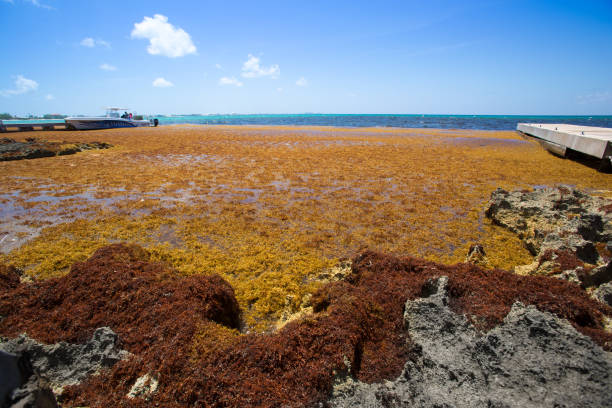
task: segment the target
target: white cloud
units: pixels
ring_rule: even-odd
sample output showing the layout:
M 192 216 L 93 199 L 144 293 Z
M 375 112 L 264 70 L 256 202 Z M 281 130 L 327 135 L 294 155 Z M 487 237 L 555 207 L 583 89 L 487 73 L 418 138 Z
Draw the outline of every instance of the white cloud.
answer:
M 24 0 L 29 3 L 30 3 L 35 6 L 38 7 L 51 10 L 54 8 L 48 5 L 42 4 L 37 0 Z
M 284 88 L 281 87 L 277 88 L 278 93 L 279 92 L 282 92 L 284 90 L 282 89 Z
M 246 78 L 254 78 L 258 77 L 269 76 L 272 78 L 276 78 L 280 73 L 280 67 L 276 64 L 272 65 L 267 68 L 260 65 L 260 59 L 250 54 L 249 53 L 247 61 L 244 62 L 242 69 L 242 76 Z
M 239 87 L 243 86 L 243 83 L 238 80 L 234 77 L 221 77 L 219 81 L 219 85 L 233 85 L 237 87 Z
M 603 103 L 612 100 L 612 94 L 608 91 L 596 91 L 590 93 L 576 96 L 579 104 L 594 104 Z
M 90 37 L 85 37 L 80 43 L 80 45 L 87 47 L 91 47 L 90 48 L 95 46 L 95 42 L 94 39 Z
M 45 97 L 46 100 L 53 100 L 55 99 L 54 95 L 50 94 L 47 94 Z
M 221 65 L 217 63 L 216 65 L 215 63 L 215 67 L 218 69 L 222 69 L 222 66 Z
M 98 46 L 102 46 L 108 48 L 110 48 L 110 43 L 104 40 L 100 39 L 95 39 L 95 40 L 91 37 L 85 37 L 82 41 L 81 39 L 80 45 L 85 47 L 92 48 Z
M 40 8 L 42 8 L 50 10 L 54 10 L 55 9 L 51 6 L 44 4 L 41 3 L 37 0 L 22 0 L 26 3 L 28 3 Z M 13 4 L 15 3 L 14 0 L 3 0 L 3 1 L 8 3 Z
M 171 87 L 175 85 L 171 82 L 167 80 L 162 77 L 159 77 L 155 79 L 152 84 L 154 87 L 158 87 L 162 88 Z
M 118 69 L 114 66 L 106 63 L 104 63 L 99 66 L 99 67 L 101 70 L 110 71 L 115 71 Z
M 142 22 L 134 24 L 134 28 L 131 33 L 131 38 L 146 39 L 150 40 L 147 49 L 148 53 L 152 55 L 160 55 L 172 58 L 181 57 L 190 54 L 195 54 L 197 50 L 191 39 L 190 35 L 181 28 L 177 28 L 170 24 L 166 16 L 159 14 L 155 14 L 153 18 L 145 16 Z
M 308 85 L 308 81 L 303 77 L 301 77 L 296 81 L 296 85 L 302 87 L 304 87 Z
M 110 43 L 104 40 L 98 39 L 97 38 L 96 43 L 97 45 L 107 47 L 105 48 L 110 48 Z
M 7 97 L 12 95 L 16 95 L 25 93 L 36 90 L 38 88 L 38 84 L 36 81 L 26 78 L 21 75 L 17 75 L 15 82 L 15 89 L 4 90 L 0 91 L 0 95 Z

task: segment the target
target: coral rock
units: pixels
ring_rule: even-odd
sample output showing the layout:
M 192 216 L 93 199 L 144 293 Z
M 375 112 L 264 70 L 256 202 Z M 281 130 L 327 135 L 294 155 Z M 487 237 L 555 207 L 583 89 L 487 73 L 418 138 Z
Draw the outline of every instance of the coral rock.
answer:
M 565 321 L 531 306 L 515 303 L 502 325 L 481 336 L 463 315 L 454 313 L 449 307 L 450 300 L 447 289 L 448 277 L 442 277 L 426 284 L 424 290 L 425 298 L 406 302 L 405 323 L 418 355 L 406 363 L 403 373 L 396 380 L 380 384 L 367 384 L 352 380 L 335 383 L 331 405 L 338 407 L 396 407 L 407 406 L 432 407 L 511 407 L 610 406 L 612 402 L 612 357 Z
M 58 387 L 77 384 L 89 376 L 97 372 L 101 369 L 111 367 L 117 362 L 128 357 L 129 353 L 119 348 L 117 335 L 108 327 L 103 327 L 95 330 L 91 339 L 83 344 L 72 344 L 64 342 L 47 345 L 39 343 L 25 335 L 0 343 L 0 349 L 11 353 L 27 355 L 32 366 L 38 374 L 50 381 L 53 386 Z
M 597 288 L 592 294 L 592 297 L 605 304 L 612 307 L 612 283 L 605 283 Z
M 520 191 L 510 192 L 500 189 L 492 193 L 486 214 L 493 222 L 518 234 L 527 249 L 536 257 L 537 265 L 520 266 L 515 270 L 521 274 L 525 273 L 554 276 L 567 280 L 572 270 L 584 286 L 597 286 L 612 279 L 612 272 L 609 272 L 609 253 L 605 249 L 612 236 L 612 213 L 605 210 L 612 204 L 612 200 L 600 197 L 596 197 L 568 187 L 538 189 L 531 192 Z

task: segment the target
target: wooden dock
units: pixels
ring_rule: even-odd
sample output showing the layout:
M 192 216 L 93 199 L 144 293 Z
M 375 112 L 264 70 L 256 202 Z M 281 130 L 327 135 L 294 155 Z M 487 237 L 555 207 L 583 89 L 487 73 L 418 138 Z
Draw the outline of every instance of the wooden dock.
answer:
M 516 130 L 531 137 L 537 138 L 544 147 L 551 152 L 560 156 L 565 157 L 572 151 L 587 155 L 593 158 L 600 159 L 603 167 L 609 167 L 612 163 L 612 128 L 607 128 L 571 125 L 565 124 L 535 124 L 519 123 Z
M 66 129 L 66 122 L 63 120 L 56 119 L 58 120 L 42 121 L 30 121 L 26 120 L 20 121 L 4 121 L 0 120 L 0 132 L 7 132 L 11 130 L 18 131 L 48 130 Z

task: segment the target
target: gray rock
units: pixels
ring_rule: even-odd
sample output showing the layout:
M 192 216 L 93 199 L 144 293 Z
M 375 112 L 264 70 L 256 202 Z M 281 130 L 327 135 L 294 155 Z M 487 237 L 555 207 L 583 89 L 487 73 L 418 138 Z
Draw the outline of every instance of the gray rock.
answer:
M 612 260 L 606 264 L 599 266 L 595 268 L 586 274 L 583 279 L 585 286 L 599 286 L 606 283 L 610 282 L 612 279 Z
M 49 383 L 38 375 L 34 374 L 30 378 L 26 383 L 13 391 L 7 401 L 6 406 L 12 408 L 57 408 L 58 405 Z
M 476 331 L 464 316 L 456 314 L 449 309 L 446 288 L 448 278 L 444 277 L 431 281 L 425 292 L 428 297 L 407 302 L 404 317 L 406 326 L 419 357 L 407 362 L 399 378 L 379 384 L 365 384 L 350 378 L 338 378 L 329 405 L 337 407 L 489 407 L 612 407 L 612 355 L 604 351 L 589 338 L 579 333 L 567 322 L 533 307 L 515 303 L 502 325 L 482 335 Z
M 0 350 L 0 406 L 14 408 L 55 408 L 58 406 L 54 395 L 48 383 L 33 371 L 29 357 L 27 353 L 19 355 L 4 352 Z
M 600 268 L 605 266 L 606 260 L 599 254 L 597 247 L 604 248 L 612 238 L 612 213 L 606 212 L 605 207 L 612 204 L 612 200 L 587 194 L 569 187 L 539 189 L 532 192 L 517 191 L 511 192 L 499 189 L 492 193 L 486 214 L 493 222 L 514 232 L 522 239 L 525 247 L 540 261 L 547 251 L 553 251 L 553 265 L 540 263 L 533 268 L 526 268 L 530 274 L 551 274 L 551 266 L 553 274 L 561 277 L 563 272 L 561 263 L 556 261 L 557 253 L 569 254 L 581 262 Z M 603 268 L 592 274 L 580 274 L 583 286 L 597 286 L 612 279 L 612 269 Z
M 31 374 L 31 370 L 20 355 L 0 351 L 0 404 L 7 399 L 11 392 L 13 390 L 23 384 Z
M 18 354 L 27 353 L 34 371 L 49 381 L 55 387 L 60 387 L 77 384 L 102 368 L 110 367 L 120 360 L 128 357 L 129 353 L 118 348 L 118 337 L 109 327 L 103 327 L 95 330 L 91 339 L 84 344 L 71 344 L 63 342 L 47 345 L 39 343 L 25 335 L 0 343 L 0 349 L 10 353 Z
M 599 301 L 612 307 L 612 283 L 607 283 L 600 286 L 592 292 L 592 297 Z

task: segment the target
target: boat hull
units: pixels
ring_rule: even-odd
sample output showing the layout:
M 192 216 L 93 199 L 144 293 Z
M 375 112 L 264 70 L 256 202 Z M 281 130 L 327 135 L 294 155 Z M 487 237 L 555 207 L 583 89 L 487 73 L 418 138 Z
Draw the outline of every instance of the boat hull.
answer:
M 132 120 L 117 118 L 66 118 L 65 120 L 68 126 L 73 129 L 80 130 L 108 129 L 115 128 L 146 127 L 152 126 L 152 122 L 145 120 Z

